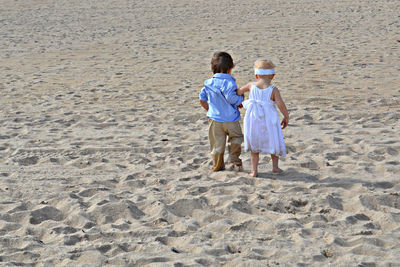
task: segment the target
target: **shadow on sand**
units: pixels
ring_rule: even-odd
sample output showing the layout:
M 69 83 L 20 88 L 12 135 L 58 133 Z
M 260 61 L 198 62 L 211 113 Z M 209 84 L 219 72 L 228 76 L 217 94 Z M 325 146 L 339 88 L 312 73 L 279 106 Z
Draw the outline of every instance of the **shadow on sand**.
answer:
M 361 179 L 347 178 L 338 178 L 330 177 L 322 179 L 317 178 L 317 176 L 307 173 L 300 172 L 293 168 L 288 168 L 284 173 L 280 174 L 274 174 L 271 172 L 258 172 L 258 179 L 266 179 L 283 181 L 290 182 L 300 182 L 317 184 L 322 185 L 329 187 L 340 187 L 346 189 L 350 188 L 357 184 L 361 184 L 362 186 L 370 188 L 374 188 L 389 189 L 395 186 L 398 183 L 393 181 L 369 182 Z

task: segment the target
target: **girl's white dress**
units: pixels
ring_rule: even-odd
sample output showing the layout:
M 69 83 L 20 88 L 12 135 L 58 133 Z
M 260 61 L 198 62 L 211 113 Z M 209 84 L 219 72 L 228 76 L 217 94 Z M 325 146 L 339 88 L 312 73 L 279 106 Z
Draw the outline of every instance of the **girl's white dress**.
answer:
M 264 154 L 273 154 L 277 156 L 286 156 L 286 149 L 277 109 L 274 101 L 271 100 L 271 95 L 275 87 L 272 85 L 265 89 L 259 89 L 254 82 L 250 90 L 249 99 L 244 101 L 243 105 L 246 110 L 246 113 L 244 119 L 244 137 L 245 151 L 258 152 Z

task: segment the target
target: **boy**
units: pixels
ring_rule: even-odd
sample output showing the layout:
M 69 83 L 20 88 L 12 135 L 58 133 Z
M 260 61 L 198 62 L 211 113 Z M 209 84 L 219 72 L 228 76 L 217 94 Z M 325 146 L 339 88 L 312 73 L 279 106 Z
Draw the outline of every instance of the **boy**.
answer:
M 243 134 L 239 123 L 241 118 L 238 108 L 245 98 L 236 94 L 237 87 L 235 79 L 230 75 L 234 65 L 232 57 L 227 52 L 216 52 L 213 56 L 211 62 L 211 69 L 214 75 L 211 79 L 206 80 L 200 94 L 200 104 L 207 112 L 207 116 L 209 119 L 209 140 L 213 163 L 212 171 L 217 171 L 225 169 L 224 156 L 226 141 L 226 137 L 228 136 L 229 161 L 231 165 L 231 169 L 235 169 L 242 170 L 242 162 L 240 158 L 241 150 L 241 145 L 243 141 Z

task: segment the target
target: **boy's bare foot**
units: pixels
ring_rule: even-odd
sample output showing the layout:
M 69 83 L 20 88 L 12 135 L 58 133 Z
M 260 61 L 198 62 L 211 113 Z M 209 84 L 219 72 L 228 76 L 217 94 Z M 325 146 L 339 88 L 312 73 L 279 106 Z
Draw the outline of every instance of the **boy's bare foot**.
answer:
M 277 169 L 273 169 L 272 172 L 274 174 L 279 174 L 283 173 L 283 170 L 279 168 L 275 168 Z
M 251 173 L 250 171 L 250 176 L 253 177 L 258 177 L 258 173 L 254 171 L 252 171 Z
M 223 171 L 225 170 L 225 167 L 221 167 L 220 169 L 215 169 L 213 167 L 210 169 L 214 172 Z
M 232 164 L 229 166 L 229 170 L 231 171 L 235 171 L 239 172 L 243 171 L 243 167 L 242 165 Z
M 237 172 L 242 172 L 243 170 L 243 166 L 241 165 L 236 165 L 235 168 L 235 170 L 239 171 Z

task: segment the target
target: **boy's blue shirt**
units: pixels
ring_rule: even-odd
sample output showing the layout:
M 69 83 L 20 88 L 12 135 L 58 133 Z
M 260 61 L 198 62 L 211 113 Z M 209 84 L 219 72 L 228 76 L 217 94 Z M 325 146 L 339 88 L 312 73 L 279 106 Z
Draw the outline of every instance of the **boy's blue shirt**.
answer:
M 220 122 L 232 122 L 237 121 L 241 119 L 240 113 L 237 107 L 239 105 L 243 102 L 243 96 L 238 96 L 236 92 L 237 88 L 236 81 L 230 74 L 224 73 L 216 73 L 212 78 L 205 81 L 204 86 L 201 91 L 199 96 L 202 101 L 208 102 L 209 108 L 207 113 L 207 117 L 215 121 Z

